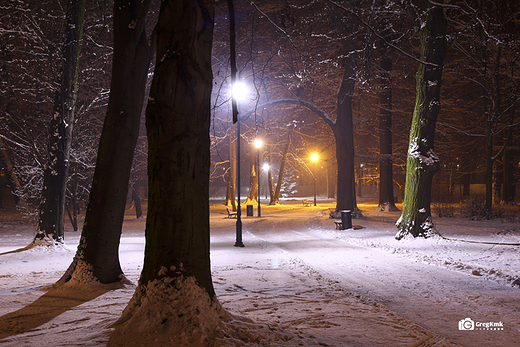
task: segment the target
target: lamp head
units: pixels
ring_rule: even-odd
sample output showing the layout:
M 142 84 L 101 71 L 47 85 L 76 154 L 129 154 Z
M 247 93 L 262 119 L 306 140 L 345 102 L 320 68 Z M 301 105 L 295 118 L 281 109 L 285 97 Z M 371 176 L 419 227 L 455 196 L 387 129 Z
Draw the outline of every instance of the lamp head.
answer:
M 232 86 L 231 91 L 231 95 L 235 100 L 239 101 L 243 101 L 246 99 L 249 92 L 248 87 L 246 83 L 242 81 L 236 81 Z

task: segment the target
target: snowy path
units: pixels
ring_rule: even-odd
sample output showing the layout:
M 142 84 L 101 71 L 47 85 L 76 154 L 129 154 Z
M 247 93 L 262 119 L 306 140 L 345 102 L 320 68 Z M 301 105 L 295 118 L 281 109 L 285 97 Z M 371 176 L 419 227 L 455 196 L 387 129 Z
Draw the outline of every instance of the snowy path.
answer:
M 419 325 L 438 336 L 442 336 L 453 342 L 466 346 L 517 346 L 519 341 L 520 289 L 494 282 L 479 276 L 475 276 L 404 257 L 380 249 L 358 245 L 342 239 L 342 232 L 330 231 L 332 222 L 319 212 L 314 216 L 309 216 L 309 210 L 302 209 L 301 213 L 293 212 L 289 217 L 275 214 L 256 220 L 243 228 L 247 231 L 243 241 L 251 247 L 255 244 L 272 256 L 281 251 L 288 253 L 291 258 L 300 260 L 327 279 L 339 284 L 345 290 L 365 296 L 383 304 L 406 319 Z M 468 317 L 479 322 L 503 322 L 505 327 L 504 331 L 462 331 L 458 329 L 458 321 Z M 353 220 L 362 226 L 367 220 Z M 363 229 L 353 232 L 362 233 Z
M 249 318 L 254 322 L 242 328 L 257 336 L 256 341 L 248 341 L 247 346 L 380 346 L 518 346 L 520 338 L 520 288 L 511 286 L 512 281 L 520 281 L 520 247 L 460 242 L 441 239 L 395 241 L 393 221 L 398 215 L 372 213 L 374 206 L 363 206 L 364 218 L 354 220 L 354 225 L 364 226 L 361 230 L 335 230 L 326 210 L 334 204 L 303 208 L 296 204 L 264 207 L 262 218 L 244 217 L 244 248 L 233 247 L 235 240 L 235 219 L 228 219 L 223 205 L 211 205 L 211 255 L 213 280 L 218 299 L 232 314 Z M 119 316 L 133 294 L 134 287 L 129 286 L 107 293 L 67 311 L 35 329 L 0 340 L 0 346 L 80 346 L 105 347 L 107 343 L 111 325 Z M 56 282 L 71 262 L 79 239 L 79 233 L 67 232 L 65 249 L 56 251 L 38 250 L 0 255 L 0 316 L 27 307 L 46 292 L 39 289 Z M 435 221 L 445 236 L 455 239 L 516 244 L 520 243 L 520 225 L 498 221 L 477 222 L 454 218 Z M 127 277 L 136 283 L 139 277 L 143 261 L 145 219 L 136 219 L 129 210 L 124 224 L 120 250 L 121 265 Z M 34 226 L 15 217 L 7 220 L 4 215 L 0 228 L 0 253 L 23 247 L 34 237 Z M 477 322 L 503 322 L 504 330 L 459 331 L 458 321 L 468 317 Z M 287 335 L 282 339 L 275 338 L 276 334 Z

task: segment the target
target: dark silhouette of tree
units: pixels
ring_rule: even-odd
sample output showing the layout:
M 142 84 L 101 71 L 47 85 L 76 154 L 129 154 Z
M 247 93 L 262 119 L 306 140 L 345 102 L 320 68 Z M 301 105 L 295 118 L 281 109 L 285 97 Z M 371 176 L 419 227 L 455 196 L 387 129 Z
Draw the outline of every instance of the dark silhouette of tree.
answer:
M 60 88 L 56 92 L 53 112 L 50 124 L 47 162 L 44 166 L 44 174 L 42 200 L 39 211 L 38 229 L 34 239 L 34 243 L 47 242 L 63 243 L 64 236 L 65 206 L 66 192 L 71 144 L 75 113 L 76 94 L 78 79 L 79 60 L 83 30 L 85 0 L 71 0 L 68 4 L 64 26 L 62 56 L 62 64 L 60 78 Z
M 175 323 L 180 319 L 193 319 L 193 331 L 182 331 L 190 345 L 208 345 L 213 334 L 217 333 L 219 319 L 216 306 L 211 306 L 211 300 L 215 295 L 211 278 L 209 251 L 209 218 L 210 112 L 212 83 L 211 54 L 214 13 L 214 5 L 203 0 L 166 1 L 162 3 L 157 32 L 157 60 L 146 115 L 147 130 L 149 145 L 149 208 L 147 217 L 145 259 L 140 281 L 133 298 L 118 322 L 110 344 L 119 345 L 130 336 L 139 339 L 153 331 L 142 331 L 155 324 L 171 329 L 170 333 L 154 335 L 158 345 L 170 343 L 174 331 L 185 329 Z M 143 329 L 134 312 L 155 312 L 154 305 L 160 305 L 165 316 L 150 317 L 151 321 Z M 197 318 L 203 309 L 215 307 L 216 320 L 200 322 Z M 180 315 L 183 303 L 193 292 L 200 297 Z M 204 326 L 205 334 L 193 334 L 199 324 Z M 161 301 L 165 294 L 169 301 Z M 180 304 L 173 304 L 177 297 Z
M 91 271 L 93 276 L 103 283 L 119 282 L 123 274 L 120 267 L 118 251 L 133 156 L 138 134 L 149 64 L 152 57 L 152 50 L 148 42 L 145 29 L 145 21 L 150 1 L 136 1 L 117 0 L 114 4 L 114 46 L 111 89 L 108 108 L 99 145 L 97 161 L 80 243 L 73 261 L 59 282 L 65 282 L 71 279 L 75 271 Z
M 379 58 L 378 95 L 379 103 L 378 107 L 379 129 L 379 194 L 378 210 L 382 211 L 394 211 L 398 210 L 395 205 L 393 187 L 393 158 L 392 135 L 392 120 L 393 116 L 392 109 L 392 79 L 391 75 L 393 58 L 392 53 L 386 42 L 391 40 L 392 34 L 392 30 L 391 23 L 388 17 L 384 17 L 379 20 L 381 34 L 385 40 L 378 40 L 377 43 L 379 47 Z
M 146 114 L 147 134 L 149 146 L 148 162 L 149 180 L 149 204 L 147 216 L 145 262 L 139 285 L 145 288 L 152 280 L 166 276 L 179 277 L 179 270 L 185 276 L 194 276 L 199 284 L 212 298 L 214 294 L 209 265 L 209 151 L 210 99 L 212 86 L 211 63 L 211 49 L 214 11 L 213 6 L 204 1 L 186 2 L 165 1 L 162 6 L 158 26 L 157 60 Z M 187 30 L 178 31 L 172 30 L 176 25 Z

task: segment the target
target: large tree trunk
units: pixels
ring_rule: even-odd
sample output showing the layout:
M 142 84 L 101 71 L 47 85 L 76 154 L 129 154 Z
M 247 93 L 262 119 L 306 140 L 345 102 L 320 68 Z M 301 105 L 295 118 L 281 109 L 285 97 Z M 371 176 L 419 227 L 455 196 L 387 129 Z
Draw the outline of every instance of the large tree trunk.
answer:
M 380 169 L 379 192 L 379 199 L 378 210 L 383 211 L 398 211 L 394 201 L 393 182 L 393 164 L 392 141 L 392 92 L 390 72 L 392 68 L 392 62 L 391 58 L 385 56 L 386 51 L 385 49 L 380 65 L 382 71 L 380 79 L 379 102 L 379 125 L 380 147 Z
M 209 181 L 210 147 L 209 129 L 210 123 L 210 103 L 212 84 L 211 55 L 214 8 L 203 1 L 185 1 L 163 1 L 158 27 L 157 62 L 146 114 L 146 121 L 149 149 L 148 163 L 149 181 L 149 208 L 147 217 L 145 259 L 139 286 L 145 286 L 154 279 L 166 277 L 193 276 L 199 285 L 213 298 L 214 294 L 210 270 L 209 243 Z M 169 54 L 174 48 L 176 54 Z M 179 27 L 185 30 L 175 30 Z
M 395 239 L 401 239 L 407 235 L 427 237 L 431 235 L 433 226 L 431 215 L 431 185 L 434 173 L 439 170 L 439 161 L 434 152 L 434 138 L 437 116 L 440 110 L 440 91 L 444 59 L 446 50 L 446 20 L 441 6 L 432 7 L 420 32 L 421 44 L 421 60 L 430 64 L 420 63 L 417 75 L 416 90 L 417 94 L 410 134 L 410 140 L 407 158 L 406 181 L 404 202 L 402 214 L 397 223 L 398 232 Z
M 338 216 L 341 210 L 350 210 L 353 216 L 358 216 L 361 214 L 357 207 L 356 202 L 354 160 L 354 139 L 352 101 L 354 92 L 356 77 L 356 44 L 350 37 L 356 32 L 358 21 L 350 14 L 343 18 L 338 11 L 331 7 L 331 17 L 334 22 L 338 32 L 343 38 L 341 42 L 343 47 L 343 53 L 345 57 L 343 61 L 344 71 L 340 87 L 337 98 L 337 113 L 336 122 L 330 125 L 334 133 L 336 144 L 337 174 L 337 204 L 335 210 L 335 215 Z
M 39 212 L 38 229 L 34 239 L 34 243 L 45 242 L 63 243 L 64 235 L 64 222 L 66 190 L 68 175 L 68 166 L 74 120 L 74 114 L 78 76 L 79 59 L 83 29 L 83 23 L 85 4 L 85 0 L 71 0 L 68 5 L 63 36 L 63 45 L 60 89 L 55 93 L 54 107 L 49 129 L 48 157 L 44 169 L 44 182 Z
M 337 189 L 337 197 L 336 214 L 342 210 L 350 210 L 353 214 L 357 213 L 355 198 L 354 150 L 353 131 L 352 102 L 355 82 L 355 71 L 353 58 L 345 58 L 344 74 L 338 95 L 337 110 L 337 117 L 335 125 L 333 127 L 336 143 L 336 155 L 338 168 Z
M 146 241 L 144 265 L 139 284 L 132 299 L 122 315 L 108 345 L 128 345 L 139 346 L 148 344 L 152 335 L 154 345 L 207 346 L 215 342 L 215 335 L 221 331 L 222 310 L 216 301 L 210 271 L 209 192 L 210 142 L 209 132 L 210 122 L 210 104 L 212 84 L 211 58 L 214 6 L 207 0 L 163 0 L 159 17 L 158 29 L 157 60 L 146 115 L 146 120 L 149 149 L 148 163 L 149 183 L 149 206 L 146 228 Z M 142 324 L 142 316 L 148 317 L 146 324 Z
M 100 141 L 96 166 L 80 243 L 72 264 L 60 281 L 68 281 L 80 262 L 92 268 L 93 276 L 103 283 L 110 283 L 119 281 L 123 275 L 120 266 L 118 252 L 134 150 L 138 136 L 148 70 L 152 52 L 147 42 L 144 26 L 150 0 L 142 1 L 117 0 L 114 4 L 114 46 L 111 88 L 108 107 Z

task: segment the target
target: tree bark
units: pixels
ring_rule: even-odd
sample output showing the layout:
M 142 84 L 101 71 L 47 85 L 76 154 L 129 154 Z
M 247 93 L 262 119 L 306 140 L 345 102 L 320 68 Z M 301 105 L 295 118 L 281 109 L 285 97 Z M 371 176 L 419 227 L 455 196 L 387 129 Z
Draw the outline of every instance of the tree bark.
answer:
M 393 182 L 393 163 L 392 140 L 392 92 L 390 72 L 392 68 L 392 59 L 386 56 L 386 50 L 384 50 L 382 59 L 380 65 L 382 71 L 380 79 L 379 102 L 379 125 L 380 147 L 380 169 L 379 192 L 379 199 L 378 210 L 383 211 L 398 211 L 394 201 Z
M 214 9 L 207 1 L 163 1 L 158 26 L 157 62 L 146 114 L 146 120 L 149 149 L 148 163 L 149 181 L 149 208 L 147 217 L 145 259 L 139 287 L 144 287 L 152 280 L 167 277 L 177 278 L 193 276 L 197 282 L 211 297 L 215 295 L 211 278 L 209 250 L 209 181 L 210 147 L 209 129 L 210 123 L 210 102 L 212 85 L 211 56 Z
M 286 159 L 290 144 L 290 134 L 289 132 L 288 140 L 283 152 L 282 159 L 280 164 L 280 168 L 277 181 L 276 188 L 274 194 L 274 198 L 271 200 L 270 205 L 275 205 L 279 204 L 280 195 L 282 186 L 285 168 Z
M 136 218 L 138 219 L 142 217 L 143 215 L 142 211 L 141 200 L 138 190 L 138 182 L 140 181 L 137 181 L 133 184 L 132 189 L 132 199 L 134 203 L 136 214 Z
M 354 216 L 357 212 L 355 197 L 354 149 L 353 132 L 352 102 L 355 82 L 355 71 L 353 58 L 347 57 L 345 60 L 344 72 L 343 77 L 338 95 L 337 110 L 337 117 L 335 125 L 333 128 L 336 142 L 336 155 L 338 168 L 337 187 L 337 203 L 335 211 L 337 214 L 342 210 L 350 210 Z
M 258 191 L 258 183 L 257 166 L 254 151 L 253 149 L 250 149 L 250 180 L 248 196 L 246 202 L 243 204 L 255 204 L 257 203 Z
M 268 159 L 269 163 L 268 176 L 268 182 L 269 196 L 270 200 L 269 205 L 276 205 L 275 198 L 275 193 L 273 177 L 272 170 L 272 154 L 271 147 L 269 147 L 269 152 Z
M 513 161 L 515 148 L 513 145 L 513 128 L 511 127 L 505 130 L 507 134 L 505 141 L 507 145 L 503 153 L 503 175 L 502 198 L 502 202 L 506 204 L 514 204 L 515 200 L 515 185 L 514 176 L 515 166 L 515 162 Z
M 72 264 L 59 282 L 68 281 L 80 263 L 86 263 L 92 270 L 92 275 L 102 283 L 110 283 L 120 281 L 123 275 L 120 265 L 118 252 L 133 156 L 138 136 L 148 70 L 152 54 L 144 29 L 145 19 L 150 1 L 124 0 L 116 0 L 114 4 L 114 46 L 111 88 L 107 113 L 102 131 L 94 175 L 81 240 Z
M 446 21 L 442 7 L 433 5 L 427 15 L 426 20 L 420 31 L 421 47 L 421 60 L 430 64 L 420 63 L 416 78 L 416 100 L 410 133 L 410 139 L 407 158 L 406 181 L 404 202 L 402 214 L 397 223 L 398 232 L 395 239 L 401 239 L 407 235 L 427 237 L 432 234 L 433 225 L 431 215 L 431 185 L 434 174 L 439 168 L 439 160 L 434 151 L 434 139 L 437 116 L 440 110 L 440 91 L 444 59 L 446 50 Z
M 329 160 L 326 165 L 327 165 L 327 197 L 330 199 L 334 199 L 335 197 L 336 188 L 335 183 L 336 172 L 334 164 Z
M 337 204 L 335 210 L 336 217 L 343 210 L 350 210 L 353 216 L 357 216 L 361 214 L 357 208 L 356 201 L 354 162 L 354 147 L 352 101 L 354 92 L 356 77 L 356 42 L 351 37 L 356 32 L 358 21 L 350 13 L 345 17 L 340 16 L 336 9 L 331 7 L 331 16 L 338 32 L 342 37 L 341 41 L 344 58 L 343 63 L 344 71 L 340 87 L 337 98 L 337 114 L 336 121 L 332 127 L 336 142 L 337 176 Z
M 0 155 L 2 155 L 4 159 L 4 164 L 6 165 L 5 170 L 9 182 L 12 184 L 11 191 L 14 197 L 16 205 L 20 205 L 25 208 L 27 205 L 26 201 L 20 198 L 20 194 L 17 194 L 16 191 L 22 192 L 23 189 L 17 175 L 15 171 L 7 150 L 2 138 L 0 136 Z
M 52 241 L 56 243 L 63 243 L 64 237 L 65 205 L 68 174 L 68 167 L 74 120 L 74 114 L 78 76 L 79 60 L 83 30 L 83 24 L 85 4 L 85 0 L 71 0 L 68 5 L 64 30 L 60 89 L 55 93 L 54 107 L 49 129 L 48 157 L 44 169 L 44 176 L 42 196 L 39 212 L 38 229 L 34 239 L 35 243 Z
M 236 211 L 236 170 L 236 144 L 232 141 L 232 137 L 230 132 L 229 139 L 229 164 L 228 185 L 228 189 L 226 205 L 227 206 L 231 205 L 233 210 Z

